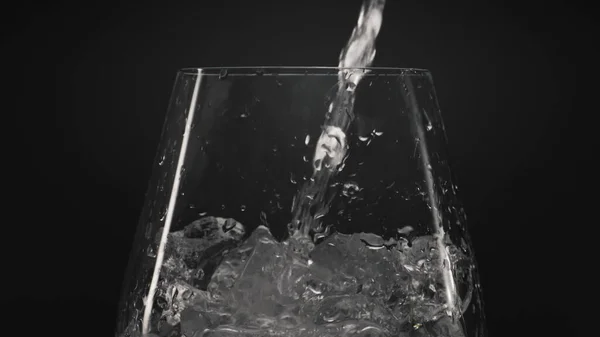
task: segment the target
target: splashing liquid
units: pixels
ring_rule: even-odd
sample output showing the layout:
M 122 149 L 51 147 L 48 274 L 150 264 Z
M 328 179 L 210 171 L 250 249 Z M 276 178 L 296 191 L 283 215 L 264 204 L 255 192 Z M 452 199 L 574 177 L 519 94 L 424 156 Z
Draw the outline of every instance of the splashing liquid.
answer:
M 324 125 L 323 130 L 317 142 L 312 162 L 313 166 L 313 176 L 301 189 L 296 199 L 299 201 L 293 211 L 293 219 L 290 228 L 290 236 L 299 242 L 303 242 L 309 245 L 308 249 L 312 249 L 312 241 L 309 236 L 310 230 L 319 227 L 319 218 L 314 214 L 322 214 L 324 210 L 328 208 L 333 196 L 326 196 L 327 187 L 329 181 L 345 158 L 348 148 L 346 133 L 354 118 L 355 89 L 366 72 L 363 68 L 370 67 L 376 54 L 375 41 L 381 27 L 385 0 L 365 0 L 362 5 L 357 24 L 346 46 L 342 49 L 339 59 L 338 91 L 330 107 L 329 116 Z

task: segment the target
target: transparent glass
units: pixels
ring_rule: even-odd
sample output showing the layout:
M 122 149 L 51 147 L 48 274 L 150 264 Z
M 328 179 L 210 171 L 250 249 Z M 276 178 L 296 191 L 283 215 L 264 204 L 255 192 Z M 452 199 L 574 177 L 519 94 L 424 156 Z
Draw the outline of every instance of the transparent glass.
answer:
M 338 68 L 318 67 L 301 68 L 251 67 L 184 69 L 178 72 L 126 274 L 115 336 L 177 336 L 181 337 L 234 336 L 448 336 L 482 337 L 487 335 L 476 262 L 466 225 L 466 218 L 449 168 L 445 131 L 430 72 L 417 69 L 370 68 L 354 90 L 353 110 L 346 111 L 352 121 L 346 133 L 347 152 L 343 161 L 318 192 L 299 193 L 315 179 L 313 156 L 331 106 L 339 91 Z M 310 241 L 302 247 L 292 235 L 304 222 Z

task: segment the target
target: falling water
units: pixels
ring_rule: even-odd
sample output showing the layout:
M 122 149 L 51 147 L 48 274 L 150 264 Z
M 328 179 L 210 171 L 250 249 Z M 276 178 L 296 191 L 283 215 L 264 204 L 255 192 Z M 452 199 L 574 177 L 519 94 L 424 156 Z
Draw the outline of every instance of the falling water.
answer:
M 382 23 L 382 14 L 386 0 L 365 0 L 362 5 L 357 23 L 348 42 L 341 52 L 339 58 L 339 69 L 338 90 L 329 108 L 328 117 L 324 124 L 322 132 L 317 142 L 312 163 L 314 169 L 312 178 L 302 187 L 297 196 L 293 219 L 290 228 L 290 235 L 298 241 L 308 244 L 310 249 L 312 245 L 309 235 L 309 229 L 318 227 L 318 218 L 314 214 L 322 214 L 328 207 L 331 200 L 326 200 L 325 193 L 330 179 L 338 170 L 346 155 L 348 148 L 346 133 L 354 118 L 354 111 L 355 89 L 366 72 L 365 68 L 371 65 L 376 53 L 375 42 Z

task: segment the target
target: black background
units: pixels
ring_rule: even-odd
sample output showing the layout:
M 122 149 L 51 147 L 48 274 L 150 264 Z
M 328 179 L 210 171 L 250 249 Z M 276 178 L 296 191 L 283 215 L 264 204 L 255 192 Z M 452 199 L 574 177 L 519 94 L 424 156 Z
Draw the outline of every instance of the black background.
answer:
M 5 95 L 5 150 L 3 159 L 5 192 L 10 201 L 4 212 L 2 302 L 10 318 L 3 321 L 6 331 L 29 335 L 112 336 L 121 282 L 176 72 L 182 67 L 249 65 L 336 65 L 338 55 L 356 22 L 361 0 L 247 1 L 196 1 L 117 1 L 41 4 L 26 2 L 2 11 Z M 388 0 L 374 66 L 429 68 L 432 72 L 447 130 L 455 175 L 464 201 L 479 263 L 491 336 L 579 336 L 589 322 L 581 317 L 587 310 L 579 306 L 593 290 L 594 277 L 581 262 L 585 248 L 594 244 L 593 237 L 586 237 L 592 219 L 582 220 L 589 205 L 584 179 L 592 179 L 581 168 L 578 146 L 572 146 L 573 125 L 590 123 L 584 113 L 576 113 L 577 89 L 586 80 L 576 65 L 582 55 L 574 53 L 593 22 L 579 15 L 574 3 L 499 1 L 406 1 Z

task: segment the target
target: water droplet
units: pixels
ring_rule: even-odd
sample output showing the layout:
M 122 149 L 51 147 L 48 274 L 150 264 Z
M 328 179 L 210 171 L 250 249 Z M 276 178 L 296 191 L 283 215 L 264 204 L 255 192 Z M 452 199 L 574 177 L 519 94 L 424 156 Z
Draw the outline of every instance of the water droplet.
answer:
M 200 268 L 196 271 L 195 276 L 195 278 L 199 280 L 202 280 L 204 278 L 205 274 L 204 270 L 201 268 Z
M 272 150 L 273 153 L 277 153 L 278 150 L 277 147 L 273 147 Z
M 221 210 L 225 210 L 225 208 L 226 208 L 224 204 L 221 205 Z
M 342 194 L 347 197 L 349 197 L 353 196 L 358 192 L 361 190 L 356 182 L 346 182 L 348 183 L 344 183 Z
M 290 173 L 290 182 L 293 184 L 297 184 L 296 180 L 294 178 L 293 173 Z
M 163 153 L 159 160 L 158 164 L 160 165 L 158 166 L 162 166 L 165 160 L 166 155 Z
M 159 212 L 159 219 L 160 221 L 164 221 L 166 216 L 166 210 L 165 206 L 162 206 Z
M 152 244 L 151 244 L 147 247 L 146 252 L 147 256 L 153 258 L 157 257 L 156 256 L 156 255 L 152 246 Z
M 201 212 L 197 214 L 199 215 L 198 216 L 202 217 L 207 215 L 207 212 Z
M 380 131 L 373 130 L 373 134 L 376 136 L 380 136 L 384 133 L 381 131 Z
M 246 206 L 245 205 L 241 205 L 240 208 L 240 209 L 243 213 L 246 209 Z
M 315 214 L 313 218 L 316 220 L 317 219 L 324 217 L 329 211 L 329 207 L 327 206 L 325 206 L 317 212 Z
M 151 238 L 152 230 L 152 223 L 150 222 L 148 222 L 146 226 L 145 233 L 145 237 L 146 239 L 150 239 Z
M 257 76 L 261 76 L 265 73 L 265 69 L 261 68 L 257 68 L 255 72 Z
M 306 135 L 305 141 L 305 145 L 308 145 L 310 140 L 310 135 Z
M 433 128 L 432 124 L 430 123 L 429 122 L 426 128 L 427 128 L 427 131 L 431 131 Z
M 369 138 L 369 137 L 364 136 L 364 137 L 362 136 L 360 136 L 358 137 L 360 141 L 364 142 L 370 139 Z
M 277 80 L 276 81 L 277 86 L 281 87 L 283 85 L 281 81 Z
M 226 69 L 221 69 L 220 74 L 219 72 L 219 77 L 218 77 L 220 80 L 225 79 L 228 75 L 228 70 Z
M 409 233 L 414 230 L 412 226 L 404 226 L 404 227 L 397 230 L 398 233 L 401 234 L 405 235 Z
M 303 160 L 304 162 L 308 162 L 308 158 L 305 156 L 303 156 Z
M 263 225 L 268 226 L 267 217 L 266 213 L 263 211 L 261 211 L 260 216 L 260 220 Z

